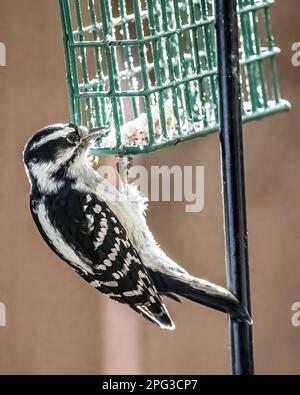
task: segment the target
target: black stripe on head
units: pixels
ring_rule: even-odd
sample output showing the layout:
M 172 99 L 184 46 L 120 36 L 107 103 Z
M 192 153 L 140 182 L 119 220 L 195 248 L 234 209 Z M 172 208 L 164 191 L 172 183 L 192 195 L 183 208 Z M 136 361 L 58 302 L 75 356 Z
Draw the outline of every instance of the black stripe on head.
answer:
M 53 140 L 45 141 L 45 143 L 42 143 L 43 139 L 44 139 L 56 132 L 62 131 L 67 128 L 78 130 L 77 126 L 72 124 L 54 124 L 41 129 L 34 135 L 31 137 L 26 145 L 24 152 L 24 161 L 27 166 L 31 161 L 36 163 L 39 161 L 44 162 L 53 161 L 59 150 L 63 150 L 70 147 L 67 141 L 63 137 L 59 137 Z M 41 145 L 38 144 L 41 143 Z
M 50 125 L 46 127 L 42 128 L 35 133 L 29 140 L 27 144 L 26 148 L 31 149 L 33 145 L 38 144 L 40 140 L 48 136 L 57 131 L 62 130 L 68 125 L 64 124 L 56 124 L 54 125 Z
M 70 145 L 65 138 L 61 137 L 54 140 L 51 140 L 32 150 L 28 152 L 27 158 L 26 159 L 31 162 L 35 163 L 42 162 L 40 163 L 47 162 L 54 162 L 58 154 L 63 151 L 67 149 L 70 149 Z
M 74 130 L 78 132 L 79 130 L 78 131 L 78 126 L 75 124 L 70 123 L 69 125 L 68 123 L 68 127 L 71 128 L 75 129 Z

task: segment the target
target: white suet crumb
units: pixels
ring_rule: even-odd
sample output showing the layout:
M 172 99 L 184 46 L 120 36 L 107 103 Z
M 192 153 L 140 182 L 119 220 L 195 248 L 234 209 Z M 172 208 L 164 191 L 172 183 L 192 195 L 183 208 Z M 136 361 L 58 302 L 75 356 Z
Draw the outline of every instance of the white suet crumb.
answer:
M 90 155 L 88 158 L 88 161 L 91 166 L 94 170 L 98 170 L 99 169 L 101 165 L 99 156 Z
M 138 117 L 128 122 L 121 127 L 121 140 L 124 145 L 131 146 L 137 146 L 142 147 L 148 143 L 149 130 L 148 127 L 148 121 L 146 113 L 141 113 Z M 173 101 L 169 100 L 165 103 L 164 110 L 166 125 L 167 132 L 169 137 L 172 137 L 176 121 L 174 116 L 172 102 Z M 159 109 L 157 105 L 151 107 L 152 119 L 155 138 L 161 137 L 161 125 Z M 116 143 L 115 138 L 115 131 L 112 129 L 108 136 L 107 136 L 102 140 L 101 145 L 102 148 L 109 148 L 114 147 Z

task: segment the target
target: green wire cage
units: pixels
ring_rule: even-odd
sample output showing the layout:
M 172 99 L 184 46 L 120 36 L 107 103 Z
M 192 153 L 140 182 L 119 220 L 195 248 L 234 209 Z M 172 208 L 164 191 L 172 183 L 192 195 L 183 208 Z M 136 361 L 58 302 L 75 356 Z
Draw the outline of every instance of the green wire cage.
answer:
M 93 128 L 109 125 L 114 136 L 109 146 L 99 144 L 93 148 L 93 154 L 136 154 L 151 151 L 218 130 L 218 99 L 214 18 L 213 2 L 208 0 L 60 0 L 60 5 L 70 101 L 70 110 L 72 122 Z M 273 0 L 238 0 L 242 103 L 243 121 L 257 119 L 289 108 L 289 103 L 281 98 L 276 66 L 276 55 L 281 51 L 275 46 L 270 19 L 270 6 Z M 125 138 L 124 129 L 133 135 L 132 139 Z

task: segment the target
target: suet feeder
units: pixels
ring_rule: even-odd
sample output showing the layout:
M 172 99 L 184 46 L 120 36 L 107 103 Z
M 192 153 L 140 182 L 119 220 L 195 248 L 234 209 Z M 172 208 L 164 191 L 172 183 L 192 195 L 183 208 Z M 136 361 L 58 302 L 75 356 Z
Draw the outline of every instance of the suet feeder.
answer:
M 91 129 L 107 125 L 114 135 L 110 146 L 104 146 L 101 139 L 92 150 L 92 155 L 111 154 L 121 156 L 150 152 L 220 130 L 224 222 L 228 287 L 251 313 L 243 152 L 242 121 L 255 120 L 280 111 L 289 109 L 289 103 L 281 98 L 276 65 L 276 57 L 280 51 L 275 45 L 271 27 L 270 7 L 274 0 L 59 0 L 60 4 L 69 91 L 71 120 L 77 124 L 87 124 Z M 230 320 L 232 368 L 233 374 L 254 374 L 251 326 Z M 126 138 L 124 131 L 131 132 L 132 121 L 136 130 L 141 127 L 143 145 Z
M 136 154 L 153 151 L 189 139 L 217 131 L 219 127 L 215 20 L 213 1 L 206 0 L 60 0 L 60 4 L 66 60 L 72 122 L 87 125 L 91 128 L 109 125 L 115 134 L 114 144 L 103 149 L 100 145 L 93 150 L 93 154 Z M 273 0 L 238 0 L 239 52 L 241 71 L 242 116 L 244 121 L 257 119 L 288 108 L 288 103 L 281 98 L 276 67 L 276 56 L 280 51 L 275 45 L 270 23 L 270 6 Z M 122 128 L 127 123 L 142 116 L 143 132 L 147 134 L 143 145 L 125 141 L 122 136 Z

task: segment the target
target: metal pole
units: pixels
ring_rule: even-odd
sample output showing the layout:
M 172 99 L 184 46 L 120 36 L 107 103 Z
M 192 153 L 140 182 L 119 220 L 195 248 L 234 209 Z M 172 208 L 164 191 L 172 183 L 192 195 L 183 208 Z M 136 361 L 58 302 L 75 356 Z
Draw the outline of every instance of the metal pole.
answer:
M 226 254 L 228 287 L 238 298 L 251 314 L 250 303 L 250 290 L 248 260 L 248 252 L 244 171 L 240 84 L 238 42 L 237 7 L 236 0 L 215 0 L 216 34 L 218 61 L 218 72 L 220 115 L 220 134 L 222 165 L 222 181 L 226 250 Z M 236 375 L 249 375 L 254 374 L 253 357 L 252 332 L 251 326 L 231 319 L 230 324 L 232 365 L 232 373 Z

